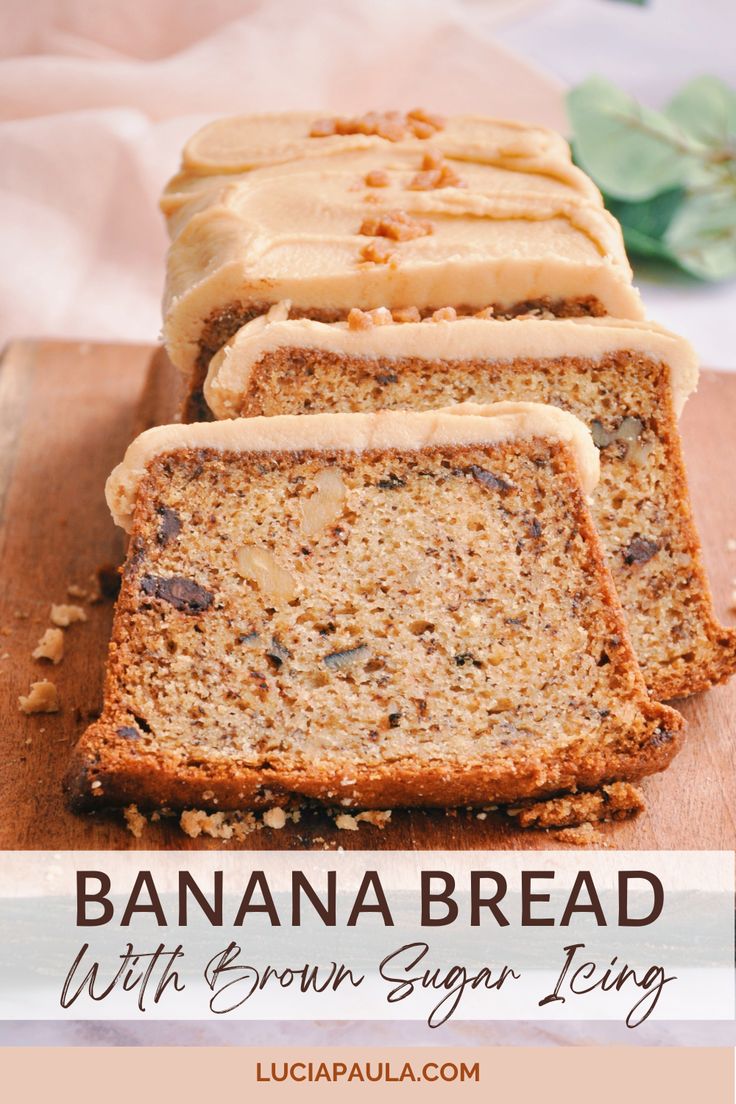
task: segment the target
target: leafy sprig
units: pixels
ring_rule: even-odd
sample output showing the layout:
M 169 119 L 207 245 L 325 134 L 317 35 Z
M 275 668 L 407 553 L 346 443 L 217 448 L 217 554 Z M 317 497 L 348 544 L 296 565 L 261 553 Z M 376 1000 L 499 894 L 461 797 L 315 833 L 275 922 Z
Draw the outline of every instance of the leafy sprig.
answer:
M 568 93 L 568 110 L 572 127 L 572 143 L 575 160 L 599 185 L 607 207 L 620 220 L 628 250 L 634 255 L 668 261 L 703 280 L 719 280 L 736 276 L 736 92 L 714 77 L 700 77 L 687 84 L 660 113 L 642 105 L 604 79 L 591 78 Z

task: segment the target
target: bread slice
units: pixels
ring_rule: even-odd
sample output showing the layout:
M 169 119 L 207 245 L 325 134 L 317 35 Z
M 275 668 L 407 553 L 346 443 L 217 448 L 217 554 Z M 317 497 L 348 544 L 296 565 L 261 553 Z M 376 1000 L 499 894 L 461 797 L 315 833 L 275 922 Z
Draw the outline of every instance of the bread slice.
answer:
M 686 341 L 653 324 L 610 319 L 497 321 L 476 318 L 424 323 L 392 323 L 388 312 L 354 312 L 353 325 L 290 320 L 284 307 L 244 327 L 212 361 L 204 392 L 217 417 L 304 412 L 438 407 L 463 401 L 528 400 L 551 403 L 576 415 L 590 427 L 600 452 L 601 479 L 592 499 L 592 511 L 627 618 L 636 653 L 650 691 L 659 701 L 689 695 L 727 679 L 736 670 L 736 632 L 721 625 L 715 615 L 689 499 L 676 416 L 697 384 L 698 368 L 694 352 Z
M 584 498 L 595 482 L 599 460 L 588 431 L 576 418 L 549 406 L 503 403 L 479 416 L 432 412 L 286 416 L 153 429 L 138 437 L 108 482 L 108 502 L 132 538 L 115 618 L 102 717 L 81 737 L 66 784 L 76 806 L 255 808 L 301 795 L 341 806 L 441 806 L 511 801 L 637 778 L 665 768 L 678 748 L 682 723 L 679 713 L 649 700 Z
M 469 313 L 492 305 L 498 314 L 512 315 L 541 307 L 560 315 L 609 314 L 635 318 L 643 316 L 617 221 L 605 210 L 595 185 L 571 163 L 569 149 L 559 134 L 470 115 L 447 120 L 375 115 L 353 120 L 319 120 L 313 112 L 219 120 L 198 133 L 185 148 L 181 171 L 168 186 L 162 201 L 171 237 L 164 302 L 164 336 L 169 357 L 192 380 L 187 419 L 201 417 L 201 384 L 209 359 L 242 324 L 288 298 L 294 315 L 328 321 L 344 319 L 351 307 L 414 307 L 428 313 L 449 303 Z

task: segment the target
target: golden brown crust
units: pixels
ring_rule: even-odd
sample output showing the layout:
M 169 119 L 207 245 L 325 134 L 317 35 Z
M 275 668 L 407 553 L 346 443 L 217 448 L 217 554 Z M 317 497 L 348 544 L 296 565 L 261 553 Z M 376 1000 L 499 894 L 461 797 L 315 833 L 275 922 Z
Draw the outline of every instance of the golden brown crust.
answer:
M 330 804 L 338 800 L 346 808 L 358 808 L 482 806 L 543 798 L 571 787 L 594 788 L 624 777 L 634 782 L 665 769 L 680 749 L 683 728 L 680 715 L 653 702 L 646 716 L 659 726 L 642 744 L 614 753 L 587 754 L 583 760 L 576 760 L 573 752 L 566 760 L 536 759 L 519 764 L 512 770 L 500 763 L 485 767 L 439 764 L 414 770 L 393 766 L 364 772 L 349 788 L 342 784 L 344 771 L 285 772 L 266 768 L 255 770 L 240 767 L 228 772 L 182 765 L 178 760 L 159 755 L 143 755 L 137 760 L 115 735 L 115 721 L 101 719 L 86 732 L 75 753 L 65 780 L 65 790 L 74 809 L 119 808 L 133 801 L 142 809 L 200 807 L 224 810 L 259 809 L 286 803 L 296 795 Z
M 560 445 L 540 454 L 534 442 L 516 442 L 509 452 L 542 474 L 537 458 L 554 457 L 554 485 L 568 504 L 570 532 L 575 534 L 570 556 L 585 556 L 583 572 L 596 603 L 595 637 L 616 644 L 596 678 L 621 696 L 619 702 L 612 701 L 605 740 L 570 736 L 562 743 L 513 739 L 497 744 L 493 753 L 470 760 L 452 752 L 415 755 L 387 761 L 358 761 L 328 755 L 314 760 L 282 751 L 264 752 L 255 766 L 237 755 L 213 755 L 192 736 L 186 709 L 176 719 L 182 728 L 178 742 L 158 741 L 144 718 L 134 716 L 125 688 L 144 655 L 156 662 L 155 646 L 166 650 L 162 642 L 183 619 L 168 603 L 158 602 L 147 582 L 163 556 L 157 536 L 167 521 L 159 496 L 169 485 L 172 471 L 180 470 L 184 487 L 190 475 L 216 462 L 205 453 L 175 455 L 158 459 L 140 490 L 131 545 L 116 615 L 108 664 L 103 715 L 81 738 L 67 776 L 66 789 L 74 808 L 124 806 L 134 801 L 140 808 L 195 806 L 224 809 L 258 808 L 288 801 L 294 794 L 352 807 L 480 805 L 555 795 L 570 789 L 590 789 L 619 779 L 636 780 L 665 768 L 679 749 L 684 720 L 675 711 L 648 700 L 596 533 L 582 498 L 572 456 Z M 208 603 L 193 601 L 186 629 L 193 624 L 207 633 Z M 156 641 L 138 626 L 143 604 L 158 626 Z M 463 450 L 442 450 L 443 464 L 468 461 Z M 501 497 L 496 508 L 508 514 L 506 501 Z M 181 684 L 197 689 L 196 675 Z M 310 462 L 309 454 L 298 454 L 299 463 Z M 384 457 L 389 466 L 399 458 Z
M 680 657 L 666 670 L 659 668 L 646 673 L 650 692 L 655 698 L 665 701 L 700 693 L 729 679 L 736 670 L 736 629 L 725 627 L 718 622 L 714 612 L 712 594 L 702 555 L 702 549 L 694 519 L 682 449 L 682 442 L 666 379 L 662 377 L 660 384 L 662 427 L 667 444 L 675 501 L 672 505 L 679 519 L 688 555 L 690 577 L 688 590 L 698 607 L 704 637 L 711 649 L 710 659 L 699 656 L 697 662 L 686 655 Z

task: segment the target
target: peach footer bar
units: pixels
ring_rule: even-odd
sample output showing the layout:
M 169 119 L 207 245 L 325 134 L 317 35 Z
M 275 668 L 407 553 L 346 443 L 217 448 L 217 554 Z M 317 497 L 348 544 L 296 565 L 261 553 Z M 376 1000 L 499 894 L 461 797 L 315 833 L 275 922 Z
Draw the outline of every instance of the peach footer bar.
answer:
M 128 1104 L 132 1094 L 140 1099 L 173 1098 L 180 1104 L 211 1098 L 213 1087 L 233 1099 L 320 1102 L 333 1096 L 346 1103 L 401 1094 L 401 1100 L 471 1101 L 495 1098 L 531 1101 L 538 1095 L 548 1104 L 612 1104 L 647 1104 L 654 1099 L 667 1099 L 668 1104 L 691 1104 L 694 1098 L 713 1104 L 734 1104 L 734 1053 L 729 1049 L 581 1047 L 577 1048 L 294 1048 L 12 1048 L 0 1049 L 4 1088 L 8 1099 L 80 1104 L 102 1098 L 108 1104 Z

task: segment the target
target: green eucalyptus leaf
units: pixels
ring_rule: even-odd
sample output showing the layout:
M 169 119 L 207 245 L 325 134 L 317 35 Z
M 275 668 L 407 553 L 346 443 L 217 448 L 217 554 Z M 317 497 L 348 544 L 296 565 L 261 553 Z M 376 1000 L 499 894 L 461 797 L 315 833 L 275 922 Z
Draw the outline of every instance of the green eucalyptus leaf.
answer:
M 665 109 L 664 114 L 684 132 L 701 143 L 723 151 L 725 159 L 736 157 L 736 92 L 718 78 L 704 76 L 693 80 L 678 92 Z
M 736 194 L 723 192 L 688 195 L 675 213 L 664 235 L 664 244 L 682 268 L 704 280 L 720 280 L 736 276 Z
M 634 255 L 672 260 L 672 253 L 664 241 L 665 235 L 677 211 L 683 202 L 686 194 L 683 188 L 674 188 L 660 194 L 649 200 L 633 202 L 614 199 L 604 195 L 605 205 L 620 222 L 627 248 Z
M 684 141 L 681 129 L 667 117 L 641 106 L 632 98 L 607 81 L 596 77 L 588 80 L 567 93 L 567 106 L 573 129 L 573 143 L 576 160 L 593 178 L 605 193 L 617 199 L 643 200 L 685 183 L 697 160 L 695 144 Z

